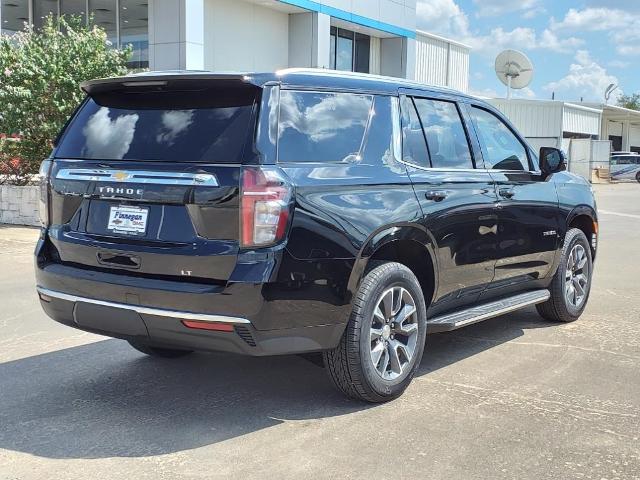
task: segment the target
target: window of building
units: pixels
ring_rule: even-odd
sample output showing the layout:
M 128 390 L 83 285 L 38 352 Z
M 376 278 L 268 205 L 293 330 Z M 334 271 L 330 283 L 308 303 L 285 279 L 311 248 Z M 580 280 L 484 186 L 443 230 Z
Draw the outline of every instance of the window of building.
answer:
M 431 167 L 429 156 L 421 123 L 412 99 L 408 97 L 403 98 L 402 113 L 403 118 L 402 125 L 402 157 L 405 162 L 421 167 L 426 168 Z
M 280 103 L 278 157 L 280 162 L 314 162 L 318 163 L 335 162 L 352 162 L 359 161 L 365 138 L 365 133 L 372 114 L 373 96 L 342 93 L 328 93 L 281 91 Z
M 23 0 L 2 0 L 0 7 L 2 13 L 1 17 L 2 21 L 1 30 L 1 34 L 10 35 L 24 28 L 24 22 L 29 22 L 29 12 L 28 3 Z
M 33 0 L 33 17 L 32 22 L 35 28 L 40 28 L 44 25 L 44 20 L 47 16 L 52 15 L 56 16 L 59 15 L 59 4 L 58 0 Z M 4 17 L 4 9 L 3 11 L 3 19 Z
M 120 46 L 132 45 L 133 53 L 129 63 L 130 68 L 148 68 L 148 3 L 144 0 L 120 0 Z
M 87 4 L 86 0 L 60 0 L 60 14 L 70 16 L 77 16 L 81 17 L 82 21 L 86 23 L 87 21 Z
M 108 41 L 114 46 L 118 45 L 117 12 L 116 6 L 114 0 L 89 0 L 89 9 L 93 19 L 93 23 L 104 29 L 106 31 Z
M 473 168 L 473 164 L 470 149 L 462 121 L 456 105 L 452 102 L 416 98 L 415 102 L 424 130 L 429 150 L 432 168 Z
M 366 35 L 335 27 L 331 27 L 330 35 L 330 67 L 335 70 L 369 73 L 370 41 L 370 37 Z
M 41 28 L 45 18 L 49 15 L 76 15 L 81 17 L 84 22 L 95 24 L 106 30 L 109 43 L 115 47 L 123 47 L 130 44 L 133 49 L 132 56 L 128 66 L 132 68 L 148 68 L 148 0 L 1 0 L 2 16 L 2 34 L 12 34 L 22 29 L 25 22 L 32 25 L 36 28 Z
M 472 107 L 471 111 L 477 128 L 479 140 L 482 148 L 485 166 L 490 169 L 513 170 L 529 170 L 529 163 L 526 149 L 524 145 L 508 127 L 497 117 L 489 111 L 476 107 Z

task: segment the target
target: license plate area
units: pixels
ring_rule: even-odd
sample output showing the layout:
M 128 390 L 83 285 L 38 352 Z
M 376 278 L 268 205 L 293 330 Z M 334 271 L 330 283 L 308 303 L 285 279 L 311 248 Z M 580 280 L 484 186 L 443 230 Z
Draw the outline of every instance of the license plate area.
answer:
M 107 224 L 107 230 L 114 233 L 132 236 L 143 236 L 146 234 L 149 209 L 144 207 L 125 205 L 110 206 L 108 223 Z

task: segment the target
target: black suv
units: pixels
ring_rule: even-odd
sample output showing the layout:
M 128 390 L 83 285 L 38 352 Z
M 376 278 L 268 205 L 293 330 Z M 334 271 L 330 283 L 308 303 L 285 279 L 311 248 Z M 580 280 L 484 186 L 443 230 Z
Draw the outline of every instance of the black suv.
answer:
M 578 318 L 587 304 L 597 241 L 597 208 L 588 182 L 567 172 L 561 151 L 543 147 L 539 158 L 501 113 L 477 98 L 396 79 L 313 70 L 289 70 L 273 74 L 218 74 L 206 72 L 165 72 L 91 81 L 82 85 L 87 97 L 61 133 L 51 157 L 43 163 L 41 196 L 43 229 L 36 249 L 37 287 L 42 306 L 52 319 L 75 328 L 124 339 L 144 354 L 176 358 L 196 350 L 223 351 L 257 356 L 322 352 L 324 364 L 336 386 L 349 396 L 377 403 L 395 398 L 407 387 L 420 363 L 427 333 L 447 331 L 534 304 L 545 319 L 568 322 Z

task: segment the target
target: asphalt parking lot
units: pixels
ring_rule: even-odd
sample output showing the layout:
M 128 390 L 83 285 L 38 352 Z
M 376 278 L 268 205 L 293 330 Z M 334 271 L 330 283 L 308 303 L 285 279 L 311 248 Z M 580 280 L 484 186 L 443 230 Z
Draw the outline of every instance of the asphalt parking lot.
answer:
M 530 308 L 454 332 L 430 336 L 419 374 L 403 397 L 386 405 L 371 406 L 347 400 L 332 389 L 323 369 L 299 357 L 251 358 L 213 354 L 196 354 L 176 361 L 146 358 L 122 341 L 87 334 L 53 323 L 41 310 L 35 293 L 31 252 L 37 233 L 36 229 L 0 227 L 0 479 L 97 479 L 230 478 L 255 479 L 346 478 L 497 479 L 640 479 L 640 184 L 595 186 L 600 210 L 600 246 L 590 304 L 577 323 L 559 325 L 545 322 Z

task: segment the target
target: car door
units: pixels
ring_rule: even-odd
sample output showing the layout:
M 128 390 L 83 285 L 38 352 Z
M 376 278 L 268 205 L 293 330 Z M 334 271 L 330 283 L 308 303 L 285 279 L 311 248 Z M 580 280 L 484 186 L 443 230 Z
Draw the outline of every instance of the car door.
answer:
M 534 157 L 529 147 L 502 116 L 482 104 L 468 104 L 468 110 L 481 148 L 485 166 L 495 181 L 497 197 L 496 210 L 499 218 L 498 227 L 495 274 L 492 284 L 483 294 L 483 298 L 504 295 L 508 293 L 535 287 L 552 273 L 561 233 L 559 205 L 555 183 L 546 178 L 534 165 Z
M 475 302 L 493 278 L 494 252 L 496 247 L 497 217 L 495 210 L 496 196 L 493 179 L 474 155 L 474 150 L 470 145 L 470 136 L 455 98 L 431 98 L 405 95 L 402 99 L 403 133 L 403 160 L 407 165 L 409 175 L 422 210 L 422 223 L 433 238 L 436 254 L 438 280 L 433 302 L 430 311 L 431 315 Z

